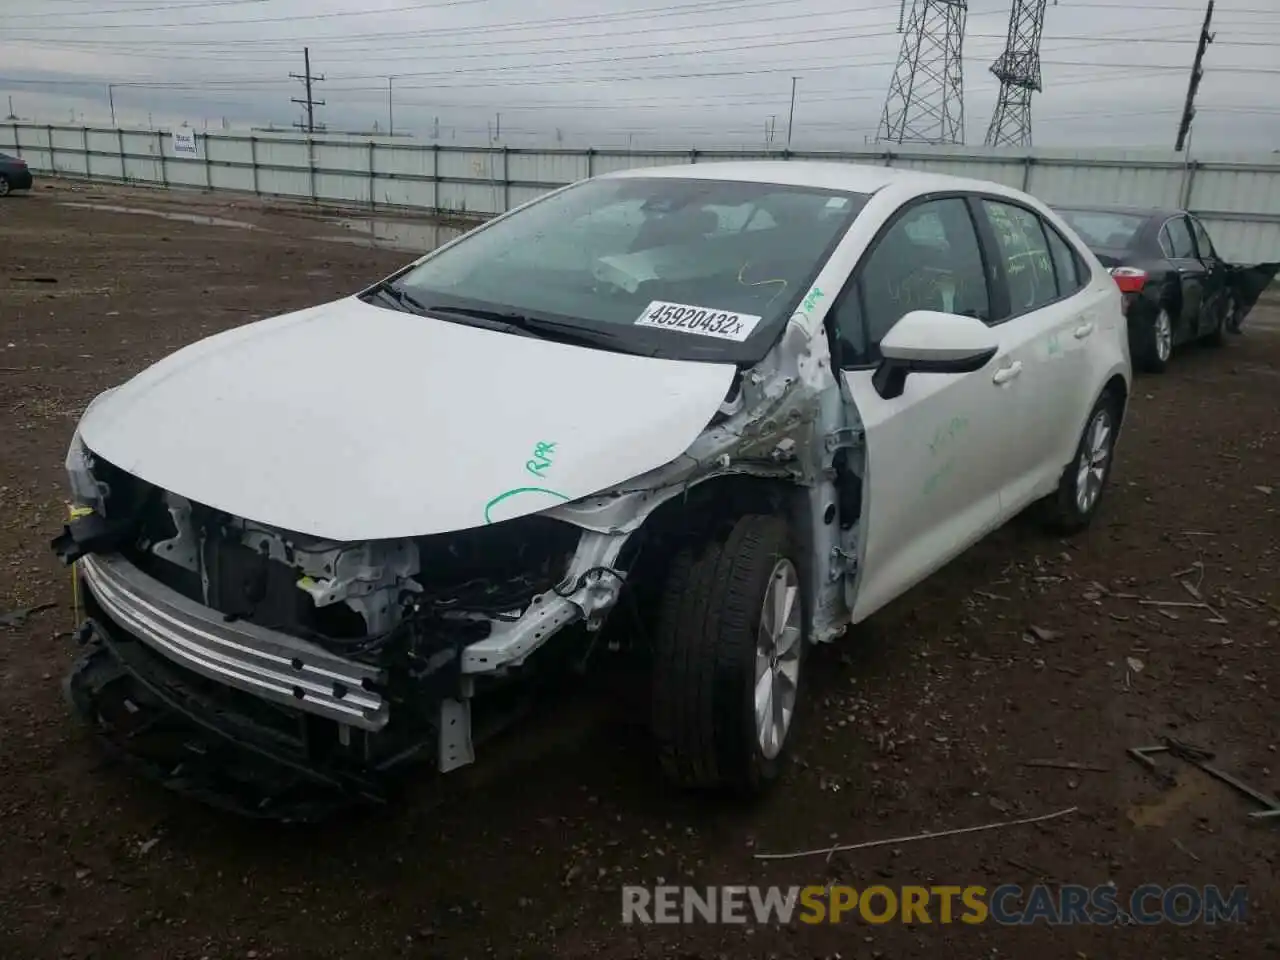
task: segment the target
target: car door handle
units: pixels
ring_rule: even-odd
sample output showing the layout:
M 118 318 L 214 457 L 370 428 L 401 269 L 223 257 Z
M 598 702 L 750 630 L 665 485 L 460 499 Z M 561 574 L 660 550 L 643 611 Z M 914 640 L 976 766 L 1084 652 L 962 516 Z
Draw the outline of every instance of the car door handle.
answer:
M 1077 339 L 1083 339 L 1089 336 L 1094 330 L 1095 326 L 1093 322 L 1089 321 L 1084 323 L 1076 328 L 1073 335 Z
M 1021 374 L 1023 366 L 1022 361 L 1015 361 L 1010 365 L 997 370 L 993 376 L 993 382 L 998 385 L 1002 385 L 1015 379 Z

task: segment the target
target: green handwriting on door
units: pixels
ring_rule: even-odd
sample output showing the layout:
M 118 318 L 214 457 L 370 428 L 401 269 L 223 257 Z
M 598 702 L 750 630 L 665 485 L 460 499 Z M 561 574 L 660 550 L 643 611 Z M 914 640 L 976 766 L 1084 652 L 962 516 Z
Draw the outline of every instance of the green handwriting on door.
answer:
M 528 472 L 540 479 L 545 479 L 545 473 L 552 465 L 556 443 L 552 442 L 538 442 L 535 446 L 531 459 L 526 462 L 525 467 Z
M 931 455 L 937 455 L 940 450 L 967 431 L 970 420 L 966 417 L 954 417 L 937 427 L 928 445 L 929 450 Z

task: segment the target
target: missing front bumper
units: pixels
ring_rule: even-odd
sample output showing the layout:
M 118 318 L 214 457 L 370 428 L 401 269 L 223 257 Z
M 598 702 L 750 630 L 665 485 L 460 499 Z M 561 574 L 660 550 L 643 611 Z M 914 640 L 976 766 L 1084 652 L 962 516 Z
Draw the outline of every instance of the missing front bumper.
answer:
M 314 644 L 244 621 L 229 622 L 218 612 L 192 601 L 146 574 L 117 553 L 82 557 L 78 564 L 85 585 L 111 621 L 169 659 L 199 675 L 272 702 L 320 716 L 361 730 L 378 731 L 388 723 L 389 706 L 379 690 L 386 685 L 385 671 L 334 655 Z
M 304 822 L 324 819 L 343 809 L 385 801 L 390 779 L 344 763 L 305 714 L 268 714 L 238 691 L 210 683 L 168 663 L 131 635 L 115 631 L 91 615 L 77 633 L 86 650 L 65 679 L 64 690 L 75 711 L 90 724 L 111 752 L 141 774 L 176 792 L 222 810 L 249 817 Z

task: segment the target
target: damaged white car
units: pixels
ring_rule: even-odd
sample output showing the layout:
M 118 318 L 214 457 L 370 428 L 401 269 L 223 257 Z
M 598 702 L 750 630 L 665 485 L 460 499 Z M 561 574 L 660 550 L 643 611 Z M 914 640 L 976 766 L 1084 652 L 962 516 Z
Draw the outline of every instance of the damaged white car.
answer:
M 66 682 L 71 701 L 105 736 L 170 786 L 245 812 L 303 817 L 326 797 L 383 797 L 394 772 L 423 759 L 447 771 L 471 762 L 484 704 L 567 650 L 578 661 L 621 620 L 648 663 L 654 739 L 666 773 L 680 784 L 760 792 L 779 775 L 806 685 L 806 649 L 837 637 L 1032 504 L 1061 530 L 1082 529 L 1097 511 L 1130 391 L 1130 361 L 1118 286 L 1064 222 L 1036 199 L 993 183 L 837 163 L 749 162 L 638 169 L 579 182 L 517 207 L 352 297 L 240 327 L 188 346 L 91 402 L 66 459 L 75 505 L 54 550 L 76 568 L 84 654 Z

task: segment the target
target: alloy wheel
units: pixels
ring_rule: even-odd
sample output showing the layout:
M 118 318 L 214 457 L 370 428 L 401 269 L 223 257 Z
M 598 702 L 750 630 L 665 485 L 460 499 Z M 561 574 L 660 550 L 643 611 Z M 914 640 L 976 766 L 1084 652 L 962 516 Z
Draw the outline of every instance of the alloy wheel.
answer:
M 801 647 L 801 609 L 798 573 L 789 559 L 781 558 L 775 564 L 762 605 L 757 642 L 754 700 L 755 719 L 758 742 L 766 759 L 772 760 L 780 753 L 793 719 L 797 700 Z
M 1085 438 L 1077 469 L 1076 496 L 1078 509 L 1082 515 L 1087 515 L 1097 502 L 1101 494 L 1111 453 L 1112 421 L 1110 410 L 1104 407 L 1097 411 L 1086 431 Z
M 1162 363 L 1167 362 L 1171 355 L 1172 347 L 1172 328 L 1171 319 L 1167 310 L 1161 309 L 1155 321 L 1155 344 L 1157 357 Z

